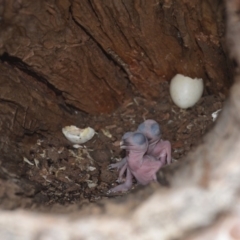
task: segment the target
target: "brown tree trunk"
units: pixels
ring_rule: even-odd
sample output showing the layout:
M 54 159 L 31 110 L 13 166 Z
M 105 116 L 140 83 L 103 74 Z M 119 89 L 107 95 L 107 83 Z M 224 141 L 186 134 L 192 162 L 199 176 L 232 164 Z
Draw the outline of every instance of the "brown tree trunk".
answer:
M 0 34 L 1 38 L 0 52 L 3 60 L 29 74 L 34 73 L 34 80 L 43 83 L 60 98 L 64 104 L 89 113 L 111 112 L 128 97 L 132 94 L 133 89 L 137 93 L 149 98 L 161 99 L 162 83 L 170 80 L 177 72 L 190 76 L 205 79 L 206 91 L 210 93 L 220 91 L 225 92 L 230 83 L 225 79 L 230 79 L 231 73 L 225 63 L 224 26 L 224 10 L 222 2 L 218 0 L 210 1 L 206 0 L 182 1 L 144 1 L 140 0 L 130 1 L 113 0 L 99 1 L 39 1 L 2 1 L 2 17 Z
M 1 69 L 2 73 L 0 77 L 1 87 L 0 95 L 2 107 L 1 120 L 1 125 L 10 125 L 1 129 L 1 135 L 11 140 L 3 140 L 4 144 L 3 149 L 12 148 L 8 141 L 15 142 L 16 138 L 20 139 L 27 133 L 33 133 L 50 134 L 56 136 L 55 132 L 67 123 L 76 122 L 74 111 L 78 110 L 93 114 L 113 111 L 127 98 L 141 94 L 146 97 L 161 100 L 162 83 L 168 81 L 177 73 L 205 79 L 205 93 L 226 92 L 231 83 L 231 69 L 226 62 L 224 38 L 224 9 L 222 1 L 217 0 L 173 1 L 144 1 L 140 0 L 128 1 L 84 1 L 80 0 L 68 1 L 6 1 L 1 1 L 0 41 Z

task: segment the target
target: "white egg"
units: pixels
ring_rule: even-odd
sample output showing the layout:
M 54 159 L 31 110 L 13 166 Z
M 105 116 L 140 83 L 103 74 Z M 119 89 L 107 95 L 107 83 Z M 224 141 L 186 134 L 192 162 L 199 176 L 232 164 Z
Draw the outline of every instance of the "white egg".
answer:
M 170 94 L 173 101 L 177 106 L 183 109 L 185 109 L 194 106 L 198 101 L 201 97 L 204 89 L 203 80 L 199 78 L 195 78 L 193 79 L 189 77 L 187 77 L 181 74 L 176 74 L 172 79 L 170 85 Z
M 88 128 L 81 129 L 77 127 L 72 125 L 73 126 L 67 126 L 63 128 L 62 127 L 62 131 L 65 137 L 71 142 L 75 144 L 80 144 L 84 143 L 88 141 L 94 136 L 95 132 L 91 127 L 86 127 Z

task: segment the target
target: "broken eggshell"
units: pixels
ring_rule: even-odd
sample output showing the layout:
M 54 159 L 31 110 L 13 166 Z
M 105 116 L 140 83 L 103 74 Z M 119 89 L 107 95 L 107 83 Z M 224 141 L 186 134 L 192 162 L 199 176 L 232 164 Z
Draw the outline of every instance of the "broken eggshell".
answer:
M 193 79 L 189 77 L 185 76 L 181 74 L 176 74 L 172 79 L 170 85 L 170 94 L 173 101 L 177 106 L 183 109 L 185 109 L 194 106 L 198 101 L 201 97 L 204 89 L 203 80 L 199 78 L 195 78 Z
M 88 128 L 81 129 L 77 127 L 72 125 L 73 126 L 64 126 L 66 127 L 62 128 L 62 132 L 67 139 L 71 142 L 75 144 L 82 144 L 88 141 L 94 136 L 95 132 L 91 127 L 86 127 Z

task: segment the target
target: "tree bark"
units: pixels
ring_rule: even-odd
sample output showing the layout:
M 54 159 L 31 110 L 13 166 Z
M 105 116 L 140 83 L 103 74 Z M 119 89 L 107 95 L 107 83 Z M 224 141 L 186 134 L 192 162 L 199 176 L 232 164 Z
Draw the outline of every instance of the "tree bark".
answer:
M 143 96 L 160 98 L 161 82 L 168 81 L 177 73 L 181 73 L 193 77 L 200 77 L 204 79 L 209 92 L 219 91 L 223 91 L 224 87 L 229 86 L 229 77 L 230 73 L 226 66 L 225 61 L 226 56 L 222 49 L 224 30 L 223 25 L 224 13 L 223 6 L 221 1 L 129 1 L 89 1 L 87 2 L 75 0 L 72 6 L 73 17 L 90 35 L 94 40 L 100 44 L 103 49 L 125 69 L 131 82 Z M 216 67 L 220 71 L 215 71 Z
M 127 80 L 122 72 L 117 68 L 113 62 L 109 60 L 97 43 L 95 42 L 75 23 L 69 10 L 71 2 L 65 1 L 52 2 L 39 0 L 34 2 L 26 1 L 4 1 L 0 33 L 1 37 L 1 45 L 0 52 L 3 61 L 7 61 L 10 65 L 15 66 L 29 73 L 34 73 L 34 77 L 35 81 L 44 81 L 48 87 L 55 91 L 59 99 L 60 96 L 65 104 L 89 113 L 94 113 L 109 112 L 116 108 L 119 103 L 123 101 L 123 97 L 127 94 L 126 90 Z
M 2 85 L 0 92 L 2 110 L 0 114 L 2 128 L 1 133 L 2 142 L 1 153 L 8 158 L 18 158 L 27 146 L 13 147 L 25 137 L 36 134 L 48 135 L 57 137 L 62 127 L 68 123 L 76 123 L 75 110 L 96 114 L 110 112 L 115 109 L 126 99 L 140 94 L 148 98 L 154 98 L 161 101 L 162 83 L 170 80 L 177 72 L 193 77 L 203 78 L 205 82 L 205 94 L 221 92 L 225 94 L 231 83 L 231 67 L 226 61 L 224 37 L 224 7 L 221 1 L 196 0 L 192 1 L 144 1 L 140 0 L 124 1 L 119 0 L 93 1 L 69 1 L 65 0 L 53 1 L 27 1 L 10 1 L 2 0 L 0 11 L 1 18 L 0 27 L 0 48 L 1 70 L 0 81 Z M 10 149 L 11 155 L 6 154 Z
M 24 152 L 29 154 L 29 144 L 27 144 L 27 139 L 31 139 L 32 142 L 37 141 L 39 135 L 50 138 L 51 136 L 57 138 L 61 132 L 61 128 L 66 125 L 76 121 L 76 117 L 61 99 L 58 99 L 55 91 L 50 88 L 43 82 L 37 82 L 30 75 L 12 67 L 7 64 L 1 63 L 0 68 L 1 75 L 0 80 L 1 91 L 0 92 L 0 130 L 0 147 L 2 167 L 6 167 L 6 165 L 17 164 L 18 162 L 22 162 L 22 157 Z
M 2 60 L 6 61 L 11 65 L 35 73 L 33 78 L 37 81 L 45 80 L 46 84 L 60 96 L 67 105 L 92 114 L 104 112 L 111 112 L 133 93 L 160 100 L 162 88 L 161 83 L 168 81 L 178 72 L 192 77 L 204 78 L 207 93 L 226 92 L 231 83 L 231 73 L 230 68 L 226 63 L 225 45 L 223 40 L 224 32 L 224 10 L 222 2 L 218 0 L 210 1 L 206 0 L 182 1 L 157 1 L 153 0 L 147 1 L 138 0 L 130 1 L 113 0 L 101 1 L 69 1 L 65 0 L 57 1 L 36 1 L 32 2 L 26 1 L 2 1 L 0 40 L 0 53 Z

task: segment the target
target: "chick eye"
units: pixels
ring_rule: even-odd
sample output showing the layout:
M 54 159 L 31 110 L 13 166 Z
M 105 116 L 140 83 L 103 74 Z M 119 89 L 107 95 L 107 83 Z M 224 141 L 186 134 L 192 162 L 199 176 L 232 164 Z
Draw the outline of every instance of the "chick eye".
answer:
M 159 124 L 155 123 L 151 126 L 151 131 L 154 136 L 160 135 L 161 134 L 160 129 L 160 128 Z
M 146 141 L 146 140 L 145 136 L 141 133 L 135 133 L 133 136 L 133 142 L 139 145 L 141 145 L 145 143 Z

